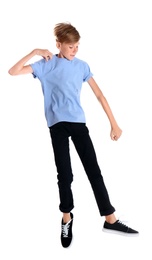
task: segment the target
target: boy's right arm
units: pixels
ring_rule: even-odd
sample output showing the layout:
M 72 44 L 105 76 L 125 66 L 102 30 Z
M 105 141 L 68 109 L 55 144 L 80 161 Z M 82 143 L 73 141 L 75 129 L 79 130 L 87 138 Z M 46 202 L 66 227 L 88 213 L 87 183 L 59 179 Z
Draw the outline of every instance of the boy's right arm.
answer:
M 25 65 L 28 61 L 36 55 L 42 56 L 46 61 L 47 61 L 52 58 L 52 54 L 53 55 L 49 50 L 45 49 L 34 49 L 32 52 L 27 55 L 17 62 L 14 66 L 9 69 L 8 73 L 11 75 L 18 75 L 32 73 L 33 71 L 31 66 L 29 65 Z

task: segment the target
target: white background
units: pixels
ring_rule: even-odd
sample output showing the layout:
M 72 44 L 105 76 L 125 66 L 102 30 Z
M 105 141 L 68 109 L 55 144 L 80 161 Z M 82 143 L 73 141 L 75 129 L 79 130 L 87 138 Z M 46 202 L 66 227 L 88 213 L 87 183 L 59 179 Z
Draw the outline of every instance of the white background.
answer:
M 22 260 L 63 259 L 99 258 L 114 259 L 152 259 L 150 236 L 152 231 L 151 216 L 151 174 L 152 170 L 151 161 L 152 139 L 151 135 L 152 129 L 151 119 L 152 53 L 152 9 L 150 0 L 116 0 L 72 1 L 66 0 L 50 1 L 46 0 L 16 1 L 7 0 L 0 4 L 0 44 L 1 48 L 0 67 L 0 203 L 0 260 L 18 259 Z M 91 188 L 81 164 L 71 143 L 71 155 L 74 177 L 73 187 L 75 205 L 73 230 L 74 236 L 73 243 L 69 249 L 62 248 L 60 244 L 60 225 L 62 215 L 58 208 L 59 201 L 56 174 L 50 138 L 44 115 L 43 104 L 43 97 L 39 80 L 34 80 L 31 75 L 13 77 L 8 74 L 8 69 L 21 58 L 35 48 L 46 48 L 55 53 L 57 52 L 53 30 L 56 23 L 70 21 L 80 32 L 81 38 L 78 56 L 88 62 L 95 79 L 106 97 L 119 124 L 123 131 L 122 136 L 117 143 L 110 140 L 110 127 L 107 117 L 86 82 L 83 86 L 82 95 L 82 104 L 86 113 L 87 123 L 96 151 L 98 159 L 112 203 L 116 209 L 116 215 L 130 226 L 138 230 L 141 235 L 137 238 L 129 238 L 113 235 L 105 234 L 102 230 L 104 219 L 100 217 Z

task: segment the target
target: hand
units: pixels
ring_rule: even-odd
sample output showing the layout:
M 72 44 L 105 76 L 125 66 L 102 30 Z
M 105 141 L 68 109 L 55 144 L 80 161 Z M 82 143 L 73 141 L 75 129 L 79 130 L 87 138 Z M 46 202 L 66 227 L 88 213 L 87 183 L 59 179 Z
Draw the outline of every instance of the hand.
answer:
M 113 141 L 117 141 L 120 137 L 122 133 L 122 130 L 117 126 L 113 127 L 112 126 L 110 134 L 111 138 Z
M 50 58 L 51 60 L 53 55 L 49 50 L 46 49 L 37 49 L 36 51 L 37 55 L 38 55 L 42 56 L 47 62 Z

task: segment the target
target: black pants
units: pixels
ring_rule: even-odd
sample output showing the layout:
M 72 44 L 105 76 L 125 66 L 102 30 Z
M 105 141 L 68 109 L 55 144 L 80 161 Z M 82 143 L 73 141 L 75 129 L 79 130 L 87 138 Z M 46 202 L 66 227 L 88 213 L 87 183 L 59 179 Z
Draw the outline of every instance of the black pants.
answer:
M 86 173 L 89 180 L 94 193 L 98 208 L 101 216 L 105 216 L 111 214 L 115 211 L 115 208 L 111 205 L 108 193 L 98 164 L 95 152 L 89 133 L 88 129 L 84 123 L 78 123 L 60 122 L 49 128 L 53 147 L 55 162 L 57 169 L 57 173 L 60 201 L 59 208 L 61 212 L 67 213 L 71 211 L 74 207 L 73 200 L 73 196 L 71 186 L 73 180 L 73 176 L 70 157 L 69 144 L 69 137 L 71 137 L 77 152 L 80 158 Z

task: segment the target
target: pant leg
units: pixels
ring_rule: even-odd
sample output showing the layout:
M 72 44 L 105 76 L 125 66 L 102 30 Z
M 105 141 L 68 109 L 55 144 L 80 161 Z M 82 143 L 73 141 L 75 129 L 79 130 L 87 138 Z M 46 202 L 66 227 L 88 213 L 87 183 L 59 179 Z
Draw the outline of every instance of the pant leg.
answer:
M 58 174 L 57 176 L 58 182 L 59 193 L 60 199 L 60 203 L 59 208 L 61 212 L 67 213 L 71 211 L 74 207 L 73 202 L 73 196 L 71 188 L 71 184 L 73 180 L 73 176 L 69 151 L 69 134 L 67 129 L 65 128 L 64 123 L 59 123 L 54 126 L 50 128 L 50 132 L 54 154 L 55 162 Z
M 109 197 L 103 178 L 101 174 L 101 171 L 98 164 L 94 148 L 90 137 L 88 129 L 85 125 L 86 124 L 81 124 L 76 126 L 75 130 L 73 131 L 72 140 L 78 153 L 83 165 L 93 190 L 95 197 L 99 210 L 101 216 L 103 216 L 111 214 L 115 211 L 115 208 L 111 205 Z

